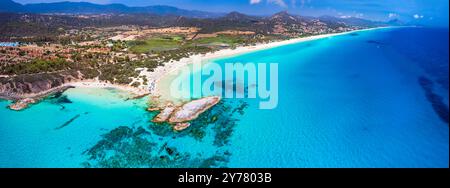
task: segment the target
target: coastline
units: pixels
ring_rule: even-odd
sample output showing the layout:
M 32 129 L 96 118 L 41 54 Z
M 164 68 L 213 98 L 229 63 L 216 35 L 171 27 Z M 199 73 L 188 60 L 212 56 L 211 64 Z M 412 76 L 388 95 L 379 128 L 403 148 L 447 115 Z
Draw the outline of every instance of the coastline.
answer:
M 72 82 L 64 84 L 66 87 L 85 88 L 112 88 L 128 92 L 136 96 L 144 96 L 150 94 L 149 92 L 144 89 L 135 87 L 128 85 L 113 84 L 105 82 L 101 82 L 96 80 L 82 80 L 84 81 Z
M 77 81 L 66 83 L 60 86 L 44 91 L 38 93 L 19 95 L 0 95 L 0 98 L 13 101 L 9 106 L 10 110 L 20 111 L 25 109 L 29 107 L 30 105 L 38 103 L 46 97 L 59 92 L 63 92 L 71 88 L 112 88 L 124 91 L 134 95 L 126 100 L 133 99 L 138 99 L 146 96 L 150 94 L 148 91 L 127 85 L 112 84 L 110 83 L 102 82 L 95 80 L 84 80 L 82 81 Z
M 136 96 L 132 98 L 138 98 L 149 95 L 153 96 L 153 99 L 157 98 L 166 102 L 178 102 L 168 96 L 167 85 L 162 84 L 162 81 L 173 75 L 180 69 L 195 62 L 207 62 L 214 59 L 230 57 L 262 50 L 265 50 L 282 46 L 287 45 L 311 41 L 331 37 L 359 32 L 375 30 L 380 29 L 391 28 L 393 27 L 377 27 L 375 28 L 371 28 L 351 31 L 338 33 L 325 34 L 279 41 L 272 42 L 253 45 L 254 46 L 243 46 L 232 49 L 225 49 L 204 54 L 192 55 L 186 58 L 183 58 L 177 61 L 170 61 L 150 72 L 145 69 L 142 70 L 139 76 L 144 76 L 148 79 L 149 83 L 148 85 L 141 84 L 140 86 L 136 87 L 129 85 L 122 85 L 103 82 L 95 79 L 91 80 L 79 80 L 66 83 L 62 85 L 43 92 L 30 94 L 18 95 L 1 95 L 0 98 L 16 101 L 29 98 L 39 100 L 54 93 L 61 92 L 74 87 L 83 88 L 113 88 L 125 91 Z
M 15 94 L 2 94 L 0 95 L 0 99 L 15 101 L 29 98 L 34 99 L 41 99 L 45 97 L 55 93 L 64 91 L 68 89 L 73 88 L 73 86 L 63 84 L 63 85 L 57 87 L 44 91 L 38 93 L 26 94 L 19 95 Z
M 258 44 L 251 46 L 242 46 L 235 49 L 225 49 L 205 54 L 195 55 L 182 59 L 178 61 L 173 61 L 166 63 L 162 66 L 157 68 L 152 72 L 148 72 L 145 70 L 141 72 L 141 75 L 147 76 L 147 79 L 153 80 L 154 84 L 154 89 L 151 93 L 151 95 L 159 97 L 166 96 L 166 97 L 163 99 L 171 102 L 177 102 L 167 96 L 168 94 L 167 87 L 168 89 L 167 83 L 161 83 L 166 79 L 171 76 L 175 75 L 176 72 L 183 67 L 196 62 L 201 62 L 201 63 L 210 61 L 214 59 L 225 58 L 258 51 L 265 50 L 282 46 L 317 40 L 337 36 L 351 34 L 351 33 L 369 31 L 381 29 L 394 28 L 391 26 L 386 27 L 380 27 L 357 30 L 350 31 L 346 32 L 325 34 L 286 40 L 267 43 Z
M 9 95 L 0 95 L 1 100 L 2 99 L 15 101 L 25 99 L 32 99 L 39 100 L 55 93 L 59 92 L 63 92 L 68 89 L 73 88 L 112 88 L 128 92 L 134 95 L 138 98 L 141 96 L 145 96 L 151 94 L 144 89 L 134 87 L 129 85 L 125 85 L 113 84 L 105 82 L 101 82 L 96 80 L 84 80 L 82 81 L 76 81 L 70 82 L 48 90 L 37 93 L 18 95 L 13 94 Z

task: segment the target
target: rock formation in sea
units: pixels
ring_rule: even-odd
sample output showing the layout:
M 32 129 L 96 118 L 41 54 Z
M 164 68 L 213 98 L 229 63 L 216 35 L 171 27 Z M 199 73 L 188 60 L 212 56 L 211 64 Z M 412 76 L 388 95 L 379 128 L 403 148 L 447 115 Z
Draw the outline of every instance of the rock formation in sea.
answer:
M 17 101 L 14 103 L 10 105 L 9 106 L 9 107 L 11 110 L 20 111 L 26 108 L 31 104 L 37 103 L 36 102 L 35 100 L 30 98 L 25 98 L 27 99 L 22 99 Z
M 189 123 L 178 123 L 172 128 L 176 131 L 181 131 L 187 129 L 189 127 L 190 127 L 191 124 Z
M 190 126 L 190 121 L 194 120 L 199 117 L 199 115 L 203 113 L 214 106 L 220 102 L 221 98 L 216 96 L 210 96 L 212 97 L 207 97 L 185 103 L 179 106 L 175 106 L 170 102 L 157 116 L 156 115 L 152 121 L 158 123 L 168 123 L 172 125 L 174 130 L 179 131 L 184 130 Z
M 168 104 L 167 107 L 162 110 L 152 121 L 158 123 L 162 123 L 167 121 L 175 110 L 176 107 L 172 104 Z
M 201 99 L 190 101 L 179 107 L 173 112 L 168 121 L 170 123 L 181 123 L 190 121 L 195 119 L 201 114 L 215 105 L 220 101 L 220 97 L 214 96 L 210 97 L 206 97 Z

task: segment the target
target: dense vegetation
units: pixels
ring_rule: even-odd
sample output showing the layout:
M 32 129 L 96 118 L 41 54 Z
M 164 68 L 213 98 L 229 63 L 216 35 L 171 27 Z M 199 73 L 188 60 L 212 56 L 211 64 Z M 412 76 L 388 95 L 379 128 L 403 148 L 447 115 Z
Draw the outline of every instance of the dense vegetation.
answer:
M 26 74 L 31 74 L 49 72 L 68 70 L 74 67 L 74 65 L 70 63 L 67 62 L 63 59 L 57 58 L 59 59 L 51 60 L 42 60 L 38 59 L 28 63 L 23 63 L 4 66 L 1 69 L 1 74 L 13 75 Z
M 76 29 L 80 30 L 87 27 L 98 27 L 98 28 L 119 26 L 126 25 L 133 25 L 154 27 L 184 26 L 188 24 L 184 21 L 188 18 L 181 19 L 176 16 L 160 16 L 149 14 L 117 14 L 100 16 L 87 19 L 69 15 L 52 15 L 30 14 L 2 13 L 0 11 L 0 41 L 11 41 L 12 37 L 14 41 L 30 42 L 30 37 L 37 40 L 44 38 L 51 42 L 57 41 L 59 35 L 63 33 L 64 30 Z
M 58 36 L 63 30 L 78 29 L 82 29 L 88 27 L 96 27 L 98 28 L 131 25 L 153 27 L 170 27 L 174 26 L 185 27 L 197 27 L 201 28 L 201 33 L 210 33 L 227 30 L 238 30 L 253 31 L 259 34 L 268 34 L 273 31 L 274 26 L 279 24 L 290 25 L 313 25 L 315 20 L 318 20 L 325 23 L 331 28 L 341 27 L 347 25 L 353 26 L 355 25 L 369 27 L 387 25 L 384 23 L 371 21 L 360 19 L 343 19 L 331 17 L 310 18 L 288 15 L 286 12 L 277 14 L 272 17 L 254 17 L 234 12 L 219 18 L 202 19 L 183 17 L 171 15 L 165 15 L 163 16 L 151 14 L 111 14 L 93 17 L 86 19 L 71 15 L 52 15 L 30 14 L 6 13 L 0 13 L 0 41 L 10 41 L 12 37 L 16 41 L 25 39 L 30 40 L 29 36 L 38 40 L 46 39 L 52 41 L 56 41 Z M 26 36 L 28 38 L 21 38 Z

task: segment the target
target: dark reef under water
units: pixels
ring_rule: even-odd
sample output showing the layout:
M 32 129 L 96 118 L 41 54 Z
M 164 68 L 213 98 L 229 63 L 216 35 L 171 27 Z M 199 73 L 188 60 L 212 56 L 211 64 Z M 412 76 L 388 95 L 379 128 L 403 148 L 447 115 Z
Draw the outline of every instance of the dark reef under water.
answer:
M 386 39 L 393 49 L 405 58 L 417 64 L 420 68 L 424 70 L 424 75 L 418 78 L 418 82 L 424 91 L 427 99 L 431 104 L 435 112 L 443 122 L 449 124 L 449 107 L 445 100 L 448 96 L 449 86 L 449 30 L 441 28 L 413 28 L 415 29 L 403 30 L 393 30 L 392 33 L 394 33 L 391 38 Z
M 60 126 L 54 129 L 57 130 L 61 129 L 69 125 L 74 121 L 80 117 L 81 117 L 81 114 L 78 114 L 72 118 Z
M 449 29 L 438 29 L 416 28 L 416 29 L 407 31 L 399 30 L 393 32 L 399 32 L 395 36 L 397 37 L 392 39 L 396 41 L 394 46 L 395 50 L 420 66 L 426 72 L 428 77 L 430 77 L 444 89 L 449 90 Z
M 419 83 L 424 90 L 427 99 L 431 104 L 434 110 L 441 120 L 448 124 L 449 122 L 449 108 L 443 101 L 443 97 L 442 97 L 433 92 L 434 85 L 433 81 L 423 76 L 419 78 Z
M 63 105 L 73 103 L 64 93 L 64 91 L 59 91 L 45 98 L 45 102 L 46 101 L 53 104 L 58 105 L 62 108 L 59 109 L 64 110 L 67 108 Z
M 198 168 L 225 167 L 231 154 L 225 147 L 231 143 L 229 141 L 238 120 L 233 116 L 240 115 L 244 115 L 244 111 L 248 105 L 245 101 L 222 100 L 219 104 L 201 115 L 199 118 L 191 122 L 191 126 L 187 129 L 180 132 L 174 131 L 170 125 L 150 123 L 149 127 L 134 127 L 122 126 L 117 128 L 102 136 L 102 140 L 83 153 L 89 159 L 81 165 L 84 167 L 92 168 L 140 168 L 144 167 L 157 168 L 187 168 L 185 167 Z M 184 137 L 191 137 L 200 142 L 204 142 L 204 138 L 207 134 L 214 134 L 214 140 L 212 145 L 216 148 L 214 154 L 207 156 L 203 156 L 197 153 L 180 152 L 176 147 L 170 144 L 171 140 Z

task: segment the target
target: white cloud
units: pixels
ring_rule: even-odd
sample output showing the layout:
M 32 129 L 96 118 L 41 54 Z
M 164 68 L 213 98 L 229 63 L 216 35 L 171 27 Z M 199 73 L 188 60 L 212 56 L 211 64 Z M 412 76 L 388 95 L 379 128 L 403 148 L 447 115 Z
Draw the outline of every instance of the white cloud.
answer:
M 337 13 L 339 18 L 347 19 L 350 18 L 363 18 L 365 15 L 362 13 L 356 13 L 356 12 L 350 15 L 345 14 L 341 12 L 339 12 Z
M 347 19 L 347 18 L 351 18 L 352 16 L 347 15 L 344 15 L 340 16 L 340 18 Z
M 394 18 L 399 16 L 398 15 L 394 13 L 389 13 L 388 17 L 390 18 Z
M 282 7 L 287 7 L 287 5 L 284 0 L 267 0 L 268 4 L 269 3 L 275 4 Z M 250 4 L 254 5 L 255 4 L 259 4 L 263 1 L 261 0 L 250 0 Z M 294 1 L 293 1 L 294 3 L 296 2 Z
M 266 0 L 270 3 L 273 3 L 282 7 L 287 7 L 287 4 L 283 1 L 285 0 Z
M 250 4 L 258 4 L 263 0 L 250 0 Z
M 421 19 L 425 17 L 422 15 L 416 14 L 412 16 L 416 19 Z

